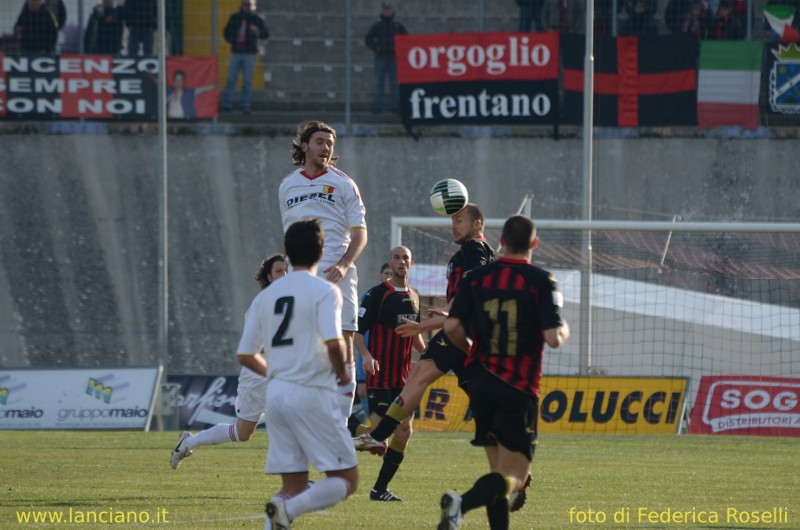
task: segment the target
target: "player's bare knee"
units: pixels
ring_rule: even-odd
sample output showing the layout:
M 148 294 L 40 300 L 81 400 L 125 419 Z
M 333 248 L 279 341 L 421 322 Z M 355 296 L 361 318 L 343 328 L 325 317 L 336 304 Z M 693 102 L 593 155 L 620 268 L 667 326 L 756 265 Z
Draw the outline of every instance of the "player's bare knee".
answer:
M 409 417 L 409 419 L 401 423 L 394 432 L 393 436 L 396 440 L 407 443 L 411 436 L 413 431 L 411 422 Z

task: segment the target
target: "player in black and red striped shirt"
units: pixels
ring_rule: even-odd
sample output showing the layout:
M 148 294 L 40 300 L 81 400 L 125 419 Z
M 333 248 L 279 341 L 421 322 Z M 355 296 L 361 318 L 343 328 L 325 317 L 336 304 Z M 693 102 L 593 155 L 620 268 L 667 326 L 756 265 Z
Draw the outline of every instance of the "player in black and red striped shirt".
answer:
M 452 370 L 458 378 L 459 384 L 466 392 L 470 377 L 464 367 L 466 354 L 449 341 L 443 331 L 439 331 L 432 338 L 406 383 L 401 393 L 391 405 L 379 423 L 370 433 L 354 438 L 356 450 L 371 450 L 389 437 L 397 426 L 411 416 L 419 406 L 426 388 L 444 374 Z M 409 321 L 395 330 L 402 336 L 415 336 L 427 331 L 439 330 L 444 323 L 450 303 L 458 285 L 470 272 L 494 260 L 494 251 L 483 236 L 485 218 L 480 208 L 475 204 L 470 203 L 452 217 L 452 230 L 454 242 L 461 247 L 452 257 L 447 268 L 447 306 L 441 310 L 429 311 L 433 317 L 423 322 Z
M 529 474 L 537 439 L 538 402 L 544 344 L 557 349 L 569 338 L 569 327 L 561 315 L 563 300 L 554 275 L 530 263 L 532 252 L 538 242 L 534 223 L 528 217 L 517 215 L 506 220 L 501 237 L 504 254 L 499 260 L 473 272 L 463 280 L 453 301 L 444 329 L 453 344 L 470 353 L 467 364 L 477 368 L 471 372 L 470 405 L 476 424 L 474 445 L 485 447 L 491 471 L 477 480 L 472 488 L 462 496 L 450 491 L 442 497 L 439 530 L 454 530 L 460 527 L 463 513 L 486 505 L 491 530 L 507 529 L 509 525 L 509 494 L 522 489 Z M 470 349 L 467 339 L 467 329 L 475 340 Z
M 367 375 L 367 392 L 371 414 L 370 421 L 374 426 L 386 413 L 390 405 L 401 392 L 411 369 L 411 353 L 412 347 L 418 351 L 424 350 L 424 342 L 420 335 L 411 336 L 401 336 L 396 333 L 397 326 L 407 321 L 419 322 L 420 318 L 419 296 L 408 284 L 409 273 L 413 263 L 411 251 L 407 247 L 399 246 L 390 251 L 388 263 L 391 271 L 391 277 L 369 290 L 363 298 L 359 311 L 358 332 L 355 337 L 355 346 L 362 353 L 364 369 Z M 412 433 L 411 418 L 407 417 L 396 429 L 389 444 L 376 482 L 370 494 L 371 501 L 402 501 L 390 492 L 388 486 L 404 457 L 404 452 Z M 369 331 L 369 344 L 365 346 L 364 335 Z

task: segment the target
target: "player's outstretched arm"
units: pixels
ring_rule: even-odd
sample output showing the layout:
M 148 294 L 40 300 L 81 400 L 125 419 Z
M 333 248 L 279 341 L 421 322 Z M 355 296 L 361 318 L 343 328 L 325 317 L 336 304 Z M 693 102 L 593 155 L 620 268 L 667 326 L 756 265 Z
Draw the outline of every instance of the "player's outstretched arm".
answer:
M 421 335 L 415 335 L 412 340 L 412 349 L 419 353 L 423 353 L 425 349 L 426 345 L 424 340 Z
M 421 322 L 417 322 L 404 318 L 403 319 L 404 323 L 394 329 L 399 336 L 415 336 L 427 331 L 432 331 L 441 329 L 447 317 L 434 317 Z
M 463 323 L 459 319 L 452 317 L 448 317 L 444 324 L 444 331 L 447 336 L 454 345 L 463 351 L 469 353 L 469 345 Z

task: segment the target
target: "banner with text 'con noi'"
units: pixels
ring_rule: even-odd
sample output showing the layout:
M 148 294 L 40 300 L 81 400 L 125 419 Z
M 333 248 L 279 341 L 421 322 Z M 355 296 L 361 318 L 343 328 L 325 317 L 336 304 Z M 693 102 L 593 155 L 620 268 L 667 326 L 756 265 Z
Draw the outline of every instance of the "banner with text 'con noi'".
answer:
M 45 120 L 85 119 L 89 120 L 154 121 L 158 115 L 158 62 L 155 58 L 65 54 L 59 56 L 41 55 L 0 55 L 0 119 Z M 167 58 L 166 110 L 168 118 L 186 120 L 212 118 L 218 114 L 219 100 L 217 57 L 190 57 L 174 56 Z
M 531 33 L 453 33 L 396 36 L 395 49 L 403 124 L 408 128 L 423 125 L 496 125 L 555 124 L 558 116 L 559 41 L 557 32 Z
M 692 413 L 689 434 L 729 434 L 767 436 L 800 436 L 800 378 L 735 375 L 731 376 L 702 376 Z

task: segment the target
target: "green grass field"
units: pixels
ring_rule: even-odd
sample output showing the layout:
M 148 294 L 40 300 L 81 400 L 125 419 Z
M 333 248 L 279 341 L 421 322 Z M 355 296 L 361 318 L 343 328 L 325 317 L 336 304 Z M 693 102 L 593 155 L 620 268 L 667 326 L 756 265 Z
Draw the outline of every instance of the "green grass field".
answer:
M 797 439 L 781 438 L 673 436 L 584 436 L 544 435 L 541 440 L 534 463 L 534 483 L 527 505 L 511 519 L 513 529 L 655 528 L 800 528 L 800 444 Z M 250 443 L 201 448 L 175 472 L 167 462 L 178 433 L 96 432 L 2 432 L 3 449 L 0 467 L 0 528 L 48 527 L 52 525 L 18 522 L 18 516 L 34 512 L 72 513 L 73 520 L 106 514 L 103 520 L 126 516 L 126 512 L 144 512 L 167 519 L 160 527 L 262 529 L 265 498 L 278 489 L 278 478 L 263 475 L 266 438 L 261 432 Z M 377 474 L 380 458 L 366 454 L 360 454 L 361 486 L 354 496 L 327 511 L 305 515 L 293 524 L 297 529 L 393 529 L 412 530 L 436 527 L 440 493 L 451 488 L 463 493 L 487 468 L 483 451 L 470 447 L 467 434 L 419 433 L 412 440 L 405 462 L 390 487 L 405 503 L 379 503 L 370 501 L 367 494 Z M 488 528 L 483 511 L 469 512 L 464 529 Z M 73 524 L 58 525 L 64 528 L 128 528 L 154 525 L 110 524 Z M 778 515 L 784 522 L 753 522 L 755 514 L 763 519 L 762 511 Z M 614 522 L 614 513 L 624 521 L 629 513 L 629 522 Z

